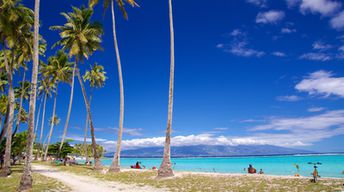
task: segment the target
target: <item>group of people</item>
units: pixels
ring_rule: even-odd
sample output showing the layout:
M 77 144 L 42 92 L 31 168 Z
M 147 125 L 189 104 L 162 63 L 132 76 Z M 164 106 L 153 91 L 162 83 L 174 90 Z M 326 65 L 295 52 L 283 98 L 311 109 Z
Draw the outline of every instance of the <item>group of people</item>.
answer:
M 254 174 L 258 172 L 256 170 L 250 163 L 248 169 L 247 167 L 247 172 L 250 174 Z M 261 168 L 260 171 L 259 170 L 258 174 L 264 174 L 263 170 Z

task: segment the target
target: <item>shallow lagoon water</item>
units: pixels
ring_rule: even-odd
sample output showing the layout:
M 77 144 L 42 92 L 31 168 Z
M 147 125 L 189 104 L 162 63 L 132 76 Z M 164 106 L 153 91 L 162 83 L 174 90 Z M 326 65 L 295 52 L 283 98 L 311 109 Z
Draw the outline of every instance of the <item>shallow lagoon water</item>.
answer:
M 250 163 L 257 169 L 257 173 L 261 168 L 267 175 L 293 175 L 297 172 L 294 164 L 298 164 L 300 168 L 300 174 L 303 176 L 310 176 L 313 170 L 313 166 L 308 164 L 308 162 L 320 162 L 323 164 L 318 166 L 319 175 L 323 177 L 344 178 L 344 174 L 342 173 L 344 170 L 344 157 L 343 153 L 338 155 L 305 155 L 283 156 L 265 156 L 243 157 L 226 157 L 216 158 L 212 157 L 192 158 L 172 158 L 172 161 L 174 170 L 185 171 L 205 172 L 228 173 L 246 173 L 243 168 L 247 168 Z M 130 168 L 130 165 L 134 165 L 138 161 L 148 169 L 150 169 L 154 166 L 159 167 L 161 160 L 160 158 L 121 158 L 121 167 L 126 168 Z M 102 158 L 102 164 L 108 166 L 111 164 L 112 158 Z

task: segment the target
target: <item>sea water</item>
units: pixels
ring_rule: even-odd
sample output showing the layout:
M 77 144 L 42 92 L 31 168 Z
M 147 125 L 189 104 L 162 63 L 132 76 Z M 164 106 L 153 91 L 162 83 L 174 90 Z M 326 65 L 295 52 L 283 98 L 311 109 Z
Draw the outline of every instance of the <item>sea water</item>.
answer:
M 295 175 L 297 171 L 295 164 L 299 165 L 300 171 L 300 175 L 309 177 L 314 170 L 313 165 L 308 164 L 308 162 L 319 162 L 323 164 L 317 165 L 320 177 L 344 178 L 344 154 L 338 154 L 336 155 L 304 155 L 282 156 L 265 156 L 243 157 L 225 157 L 217 158 L 219 157 L 185 158 L 172 158 L 173 169 L 181 171 L 207 172 L 224 173 L 245 173 L 249 164 L 253 165 L 257 170 L 258 173 L 261 168 L 266 175 Z M 126 168 L 130 168 L 130 165 L 134 165 L 138 161 L 148 169 L 150 169 L 154 166 L 159 168 L 161 162 L 161 158 L 121 158 L 121 167 Z M 108 166 L 111 164 L 112 158 L 102 158 L 102 164 Z

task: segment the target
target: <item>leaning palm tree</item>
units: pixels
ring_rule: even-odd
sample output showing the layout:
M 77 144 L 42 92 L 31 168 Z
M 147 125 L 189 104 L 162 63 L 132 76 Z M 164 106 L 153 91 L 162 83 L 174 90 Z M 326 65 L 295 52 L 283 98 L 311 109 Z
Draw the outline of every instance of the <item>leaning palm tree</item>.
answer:
M 34 29 L 33 48 L 33 52 L 32 59 L 33 61 L 31 81 L 32 86 L 31 89 L 29 107 L 28 132 L 26 148 L 26 155 L 24 169 L 23 173 L 18 190 L 21 191 L 27 191 L 32 189 L 32 181 L 31 158 L 33 149 L 34 135 L 34 121 L 35 117 L 36 97 L 37 81 L 39 61 L 39 16 L 40 0 L 35 0 L 34 13 Z
M 30 99 L 29 98 L 29 91 L 31 86 L 30 82 L 26 81 L 25 80 L 25 73 L 24 71 L 23 78 L 24 81 L 20 82 L 21 86 L 20 87 L 15 89 L 15 93 L 16 97 L 20 99 L 19 104 L 19 108 L 17 114 L 15 128 L 12 135 L 15 135 L 19 128 L 20 123 L 24 121 L 21 121 L 21 116 L 24 110 L 22 105 L 23 105 L 24 100 Z
M 171 164 L 171 154 L 170 146 L 172 127 L 172 120 L 173 104 L 174 82 L 174 67 L 175 63 L 174 54 L 174 32 L 173 19 L 172 4 L 172 0 L 169 0 L 169 13 L 170 35 L 170 71 L 169 90 L 169 94 L 168 113 L 166 135 L 164 149 L 163 160 L 161 165 L 158 171 L 158 177 L 169 177 L 174 175 L 173 172 Z
M 45 146 L 44 158 L 42 159 L 46 160 L 47 159 L 48 149 L 49 151 L 50 140 L 52 135 L 53 129 L 51 128 L 48 136 L 47 144 Z M 60 118 L 58 118 L 54 112 L 53 115 L 49 121 L 49 122 L 52 128 L 54 126 L 57 126 L 60 122 Z M 55 103 L 56 105 L 56 102 Z
M 124 116 L 124 88 L 123 81 L 122 68 L 119 50 L 117 37 L 116 30 L 116 22 L 114 8 L 114 0 L 104 0 L 104 10 L 106 10 L 111 2 L 111 10 L 112 22 L 113 34 L 114 44 L 116 56 L 117 66 L 118 70 L 119 82 L 120 103 L 120 107 L 118 133 L 116 149 L 112 163 L 109 170 L 111 171 L 118 172 L 120 171 L 120 161 L 121 145 L 123 132 Z M 124 1 L 122 0 L 116 0 L 117 4 L 121 11 L 125 19 L 129 18 L 124 7 Z M 132 6 L 138 6 L 138 4 L 134 1 L 136 0 L 124 0 Z M 91 8 L 98 3 L 99 0 L 90 0 L 89 5 Z
M 96 63 L 92 66 L 91 65 L 91 70 L 85 72 L 85 74 L 83 77 L 84 81 L 89 81 L 89 85 L 91 88 L 89 101 L 90 107 L 91 105 L 93 93 L 94 88 L 99 88 L 103 87 L 107 78 L 106 75 L 106 73 L 103 66 Z M 84 148 L 85 152 L 86 164 L 89 164 L 89 160 L 88 149 L 86 139 L 87 139 L 88 127 L 88 115 L 86 114 L 87 117 L 86 120 L 84 135 Z
M 47 65 L 43 68 L 42 69 L 42 75 L 49 78 L 49 76 L 52 80 L 52 83 L 54 83 L 56 87 L 54 98 L 53 111 L 52 116 L 55 117 L 56 111 L 56 104 L 58 93 L 58 84 L 60 81 L 65 82 L 69 82 L 71 81 L 72 73 L 72 65 L 73 64 L 68 61 L 68 56 L 62 51 L 58 51 L 56 55 L 56 56 L 49 57 L 48 61 L 48 65 Z M 48 145 L 46 146 L 49 146 L 54 127 L 57 124 L 53 123 L 50 123 L 50 129 L 48 139 Z M 46 149 L 43 160 L 46 160 L 48 150 Z
M 75 61 L 76 69 L 76 74 L 81 87 L 82 92 L 86 108 L 88 115 L 90 128 L 91 130 L 92 144 L 94 155 L 94 168 L 97 170 L 101 169 L 101 165 L 98 153 L 96 149 L 97 146 L 94 132 L 94 128 L 92 118 L 90 107 L 86 91 L 80 72 L 78 65 L 84 58 L 88 59 L 89 56 L 95 51 L 102 48 L 100 47 L 101 40 L 101 36 L 103 33 L 100 23 L 90 21 L 93 11 L 84 7 L 80 9 L 72 6 L 73 12 L 65 13 L 60 13 L 65 17 L 67 21 L 63 26 L 53 26 L 49 29 L 60 31 L 60 35 L 61 39 L 54 45 L 60 45 L 63 50 L 67 51 L 70 58 L 74 57 Z

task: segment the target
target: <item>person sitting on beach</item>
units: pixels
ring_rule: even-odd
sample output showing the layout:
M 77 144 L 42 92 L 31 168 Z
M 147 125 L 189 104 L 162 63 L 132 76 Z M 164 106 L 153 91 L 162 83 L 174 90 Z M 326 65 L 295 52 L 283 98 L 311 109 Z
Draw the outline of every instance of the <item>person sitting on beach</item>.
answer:
M 263 170 L 261 169 L 260 168 L 259 174 L 264 174 Z
M 136 169 L 141 169 L 140 162 L 137 161 L 135 165 L 131 165 L 130 167 Z
M 256 169 L 254 168 L 252 168 L 254 167 L 250 164 L 248 168 L 248 172 L 249 174 L 253 174 L 256 173 Z

